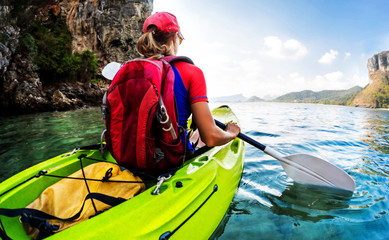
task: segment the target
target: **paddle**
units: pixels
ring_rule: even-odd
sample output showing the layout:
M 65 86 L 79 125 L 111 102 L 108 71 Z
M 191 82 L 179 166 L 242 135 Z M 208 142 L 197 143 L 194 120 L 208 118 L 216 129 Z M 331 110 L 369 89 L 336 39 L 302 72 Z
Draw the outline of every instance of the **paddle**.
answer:
M 116 62 L 111 62 L 104 67 L 102 71 L 102 75 L 109 80 L 113 80 L 114 77 L 119 70 L 121 66 L 121 64 Z
M 284 156 L 273 149 L 258 142 L 242 133 L 239 133 L 238 137 L 248 143 L 280 161 L 283 168 L 289 177 L 298 183 L 314 185 L 327 186 L 353 192 L 355 188 L 355 181 L 346 172 L 332 164 L 322 159 L 306 154 L 299 154 L 287 156 Z M 223 129 L 225 129 L 226 125 L 215 119 L 216 124 Z

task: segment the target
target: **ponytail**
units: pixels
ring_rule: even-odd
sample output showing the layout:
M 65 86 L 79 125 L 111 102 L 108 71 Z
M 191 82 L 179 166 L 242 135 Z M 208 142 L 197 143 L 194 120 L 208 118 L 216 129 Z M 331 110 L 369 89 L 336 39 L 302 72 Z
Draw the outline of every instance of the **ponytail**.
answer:
M 144 33 L 139 39 L 137 43 L 137 49 L 139 53 L 143 56 L 147 58 L 155 59 L 159 59 L 165 56 L 169 56 L 174 55 L 174 50 L 172 44 L 172 38 L 175 33 L 171 33 L 165 34 L 157 30 L 155 26 L 150 26 L 148 32 Z

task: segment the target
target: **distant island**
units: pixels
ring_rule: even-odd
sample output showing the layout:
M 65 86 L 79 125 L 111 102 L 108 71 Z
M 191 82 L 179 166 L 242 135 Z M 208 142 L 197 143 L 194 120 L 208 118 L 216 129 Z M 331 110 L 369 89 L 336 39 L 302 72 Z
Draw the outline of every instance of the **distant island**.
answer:
M 229 96 L 216 97 L 211 99 L 212 102 L 255 102 L 266 101 L 256 96 L 253 96 L 248 98 L 244 96 L 241 94 L 238 94 Z
M 248 98 L 241 94 L 212 98 L 211 101 L 214 102 L 261 102 L 265 101 L 270 102 L 281 102 L 304 103 L 315 103 L 337 105 L 350 105 L 355 97 L 362 89 L 362 87 L 356 86 L 347 90 L 326 90 L 315 92 L 310 90 L 306 90 L 298 92 L 293 92 L 283 95 L 272 100 L 265 100 L 256 96 L 252 96 Z
M 362 88 L 357 86 L 346 90 L 326 90 L 318 92 L 307 90 L 298 92 L 289 93 L 272 100 L 278 102 L 289 102 L 312 103 L 316 103 L 340 105 L 346 105 L 359 107 L 378 108 L 389 108 L 389 51 L 384 51 L 368 59 L 367 67 L 369 71 L 369 84 Z
M 269 101 L 278 102 L 307 103 L 315 103 L 337 105 L 344 105 L 360 107 L 377 108 L 389 108 L 389 51 L 384 51 L 368 59 L 367 67 L 369 71 L 369 76 L 370 82 L 363 88 L 356 86 L 346 90 L 326 90 L 315 92 L 311 90 L 306 90 L 298 92 L 291 92 Z M 216 102 L 255 102 L 268 101 L 255 96 L 247 98 L 241 94 L 219 97 L 211 99 Z
M 342 105 L 350 105 L 352 102 L 352 100 L 355 96 L 358 93 L 363 89 L 358 86 L 353 87 L 347 90 L 326 90 L 315 92 L 310 90 L 306 90 L 298 92 L 294 92 L 283 95 L 273 100 L 273 101 L 278 102 L 285 102 L 308 103 L 319 103 L 323 104 Z

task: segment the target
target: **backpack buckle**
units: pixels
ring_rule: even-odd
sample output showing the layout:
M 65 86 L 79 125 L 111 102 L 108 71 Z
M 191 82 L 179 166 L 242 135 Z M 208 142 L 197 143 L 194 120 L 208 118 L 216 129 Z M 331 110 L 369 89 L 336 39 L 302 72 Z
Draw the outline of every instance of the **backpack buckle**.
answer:
M 66 157 L 70 156 L 74 154 L 80 150 L 81 149 L 77 147 L 74 149 L 73 150 L 71 153 L 66 154 L 62 156 L 63 158 Z
M 171 178 L 173 176 L 171 175 L 166 176 L 168 177 L 164 176 L 159 176 L 158 178 L 158 182 L 155 189 L 152 193 L 152 195 L 159 195 L 160 193 L 160 189 L 164 181 L 165 181 Z
M 161 98 L 160 99 L 160 107 L 157 116 L 158 121 L 159 121 L 162 126 L 162 130 L 166 132 L 170 132 L 171 136 L 172 136 L 173 140 L 177 139 L 177 136 L 174 130 L 173 125 L 170 120 L 169 116 L 167 113 L 166 107 L 164 105 Z M 167 128 L 164 128 L 164 125 L 167 125 Z

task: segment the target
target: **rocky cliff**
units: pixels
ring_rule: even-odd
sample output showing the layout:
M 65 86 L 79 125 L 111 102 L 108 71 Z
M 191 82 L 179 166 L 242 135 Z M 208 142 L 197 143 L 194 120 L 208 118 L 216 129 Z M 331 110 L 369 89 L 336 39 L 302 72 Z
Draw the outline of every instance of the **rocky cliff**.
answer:
M 81 52 L 87 49 L 93 52 L 98 61 L 99 70 L 107 63 L 113 61 L 123 62 L 138 55 L 135 49 L 136 42 L 141 33 L 142 25 L 146 17 L 150 15 L 152 10 L 152 0 L 18 0 L 0 1 L 0 101 L 1 115 L 18 114 L 41 111 L 65 110 L 77 108 L 84 106 L 99 105 L 106 85 L 100 83 L 87 81 L 79 77 L 71 80 L 57 79 L 51 82 L 43 81 L 30 55 L 26 54 L 20 44 L 23 40 L 25 45 L 29 46 L 28 39 L 21 36 L 26 36 L 24 26 L 32 22 L 38 21 L 49 28 L 55 25 L 58 18 L 64 19 L 67 28 L 71 35 L 71 47 L 73 52 Z
M 389 107 L 389 51 L 384 51 L 368 59 L 367 67 L 369 71 L 369 77 L 370 81 L 368 85 L 359 93 L 358 93 L 353 101 L 353 105 L 356 106 L 368 107 L 377 108 L 385 108 Z
M 66 24 L 73 37 L 72 45 L 74 51 L 80 52 L 86 49 L 92 50 L 96 56 L 104 65 L 112 61 L 123 62 L 138 55 L 134 47 L 141 33 L 144 20 L 149 16 L 152 10 L 152 0 L 121 0 L 117 1 L 107 0 L 90 0 L 86 1 L 74 0 L 60 0 L 55 4 L 61 8 L 61 13 L 66 19 Z
M 385 51 L 380 53 L 379 53 L 368 59 L 367 67 L 369 71 L 370 74 L 377 73 L 375 72 L 380 72 L 385 74 L 389 74 L 389 63 L 388 65 L 389 57 L 389 51 Z

